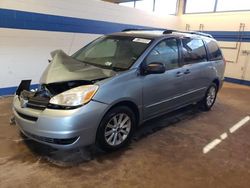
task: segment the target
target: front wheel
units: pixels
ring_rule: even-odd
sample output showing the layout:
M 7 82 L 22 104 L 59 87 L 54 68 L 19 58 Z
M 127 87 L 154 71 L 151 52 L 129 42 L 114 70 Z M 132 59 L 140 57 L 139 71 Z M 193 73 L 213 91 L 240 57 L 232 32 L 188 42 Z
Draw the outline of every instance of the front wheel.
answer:
M 109 111 L 107 113 L 104 117 L 98 129 L 96 138 L 97 144 L 100 148 L 106 151 L 112 151 L 117 150 L 127 145 L 130 141 L 136 125 L 135 115 L 131 109 L 125 106 L 120 106 L 113 108 Z
M 204 111 L 209 111 L 211 109 L 215 102 L 217 95 L 218 88 L 216 84 L 212 83 L 209 87 L 206 92 L 206 94 L 204 98 L 201 102 L 201 106 Z

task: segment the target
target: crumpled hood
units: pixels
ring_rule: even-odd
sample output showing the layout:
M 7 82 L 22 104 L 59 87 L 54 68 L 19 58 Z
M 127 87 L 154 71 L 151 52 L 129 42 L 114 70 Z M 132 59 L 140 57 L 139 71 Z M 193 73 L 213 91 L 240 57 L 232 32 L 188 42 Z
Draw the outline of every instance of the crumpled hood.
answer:
M 46 84 L 58 82 L 61 82 L 77 80 L 89 80 L 87 81 L 102 79 L 114 76 L 116 73 L 112 70 L 104 69 L 84 63 L 76 60 L 69 56 L 61 50 L 57 50 L 52 52 L 51 51 L 52 60 L 46 69 L 43 73 L 41 78 L 40 81 L 41 84 Z

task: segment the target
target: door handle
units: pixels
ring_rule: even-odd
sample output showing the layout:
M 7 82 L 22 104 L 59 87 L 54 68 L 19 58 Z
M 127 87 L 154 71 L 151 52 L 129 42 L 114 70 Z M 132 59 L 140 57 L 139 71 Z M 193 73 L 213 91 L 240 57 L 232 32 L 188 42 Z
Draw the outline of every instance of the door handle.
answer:
M 176 73 L 176 77 L 180 77 L 184 74 L 183 73 L 179 71 Z
M 184 74 L 189 74 L 190 72 L 190 70 L 188 69 L 186 70 L 185 70 Z

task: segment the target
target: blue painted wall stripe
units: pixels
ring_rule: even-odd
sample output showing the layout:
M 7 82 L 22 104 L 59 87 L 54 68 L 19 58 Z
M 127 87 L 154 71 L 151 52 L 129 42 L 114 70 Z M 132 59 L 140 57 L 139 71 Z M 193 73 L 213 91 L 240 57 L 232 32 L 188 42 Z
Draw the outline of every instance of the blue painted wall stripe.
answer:
M 246 80 L 237 79 L 235 78 L 225 77 L 224 81 L 225 80 L 227 82 L 235 83 L 238 84 L 250 86 L 250 81 Z
M 29 12 L 14 10 L 4 9 L 0 9 L 0 27 L 4 28 L 23 29 L 32 30 L 53 31 L 64 32 L 83 33 L 100 34 L 104 34 L 121 31 L 121 30 L 129 28 L 135 28 L 148 29 L 153 27 L 150 27 L 135 25 L 116 23 L 104 21 L 93 20 L 77 18 L 61 16 L 52 15 L 44 14 Z
M 18 86 L 16 86 L 12 87 L 0 88 L 0 96 L 13 95 L 14 95 L 16 91 Z M 30 87 L 30 89 L 34 89 L 38 88 L 38 84 L 32 84 Z
M 202 31 L 204 32 L 212 35 L 216 40 L 221 41 L 226 41 L 231 42 L 238 41 L 239 39 L 239 32 L 237 31 Z M 250 42 L 250 33 L 249 31 L 245 31 L 240 34 L 242 34 L 241 38 L 242 42 Z
M 127 28 L 137 28 L 148 29 L 153 27 L 149 27 L 138 25 L 124 24 L 104 21 L 85 19 L 69 17 L 53 15 L 37 13 L 24 11 L 5 9 L 0 9 L 0 27 L 5 28 L 20 29 L 35 30 L 50 31 L 65 32 L 82 33 L 101 34 L 105 34 L 120 31 Z M 212 35 L 219 41 L 229 41 L 233 42 L 238 40 L 238 31 L 203 31 Z M 242 41 L 245 42 L 250 42 L 250 31 L 245 31 L 247 32 L 243 32 Z

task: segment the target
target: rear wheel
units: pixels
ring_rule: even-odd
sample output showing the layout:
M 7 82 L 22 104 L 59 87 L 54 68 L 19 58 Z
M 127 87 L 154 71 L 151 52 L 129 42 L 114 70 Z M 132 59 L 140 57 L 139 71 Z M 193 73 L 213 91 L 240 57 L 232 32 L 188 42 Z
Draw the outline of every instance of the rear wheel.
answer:
M 98 146 L 102 149 L 106 151 L 112 151 L 117 150 L 127 145 L 130 141 L 136 125 L 135 115 L 131 109 L 125 106 L 120 106 L 113 108 L 109 111 L 107 113 L 104 117 L 98 129 L 97 134 L 97 139 L 96 139 Z
M 218 88 L 216 84 L 212 83 L 207 90 L 206 94 L 204 98 L 201 102 L 201 106 L 204 111 L 209 111 L 211 109 L 215 102 L 217 95 Z

